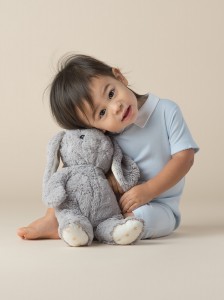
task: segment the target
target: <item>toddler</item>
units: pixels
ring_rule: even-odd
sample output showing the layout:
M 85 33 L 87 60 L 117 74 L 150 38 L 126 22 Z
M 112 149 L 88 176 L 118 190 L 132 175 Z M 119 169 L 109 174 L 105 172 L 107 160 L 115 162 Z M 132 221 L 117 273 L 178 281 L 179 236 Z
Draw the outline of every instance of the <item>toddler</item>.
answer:
M 151 93 L 144 95 L 139 95 L 129 88 L 127 80 L 120 70 L 112 67 L 92 57 L 84 55 L 73 55 L 65 60 L 52 83 L 50 93 L 50 105 L 52 113 L 59 125 L 65 129 L 86 128 L 97 128 L 116 139 L 123 152 L 128 155 L 138 164 L 141 174 L 139 183 L 124 194 L 112 174 L 108 174 L 108 179 L 115 192 L 120 194 L 119 203 L 124 217 L 134 215 L 139 218 L 143 219 L 145 223 L 143 239 L 156 238 L 169 235 L 179 226 L 181 217 L 179 209 L 179 205 L 184 186 L 184 177 L 193 165 L 194 155 L 199 149 L 194 141 L 177 104 L 167 99 L 161 99 Z M 23 239 L 58 238 L 58 225 L 53 209 L 48 209 L 44 217 L 35 221 L 28 226 L 18 229 L 18 235 Z

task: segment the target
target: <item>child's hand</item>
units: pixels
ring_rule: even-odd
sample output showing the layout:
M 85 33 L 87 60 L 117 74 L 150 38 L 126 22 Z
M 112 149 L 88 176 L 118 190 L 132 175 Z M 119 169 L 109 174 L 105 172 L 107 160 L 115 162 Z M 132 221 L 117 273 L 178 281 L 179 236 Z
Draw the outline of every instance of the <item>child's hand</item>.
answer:
M 111 170 L 106 174 L 106 177 L 111 187 L 115 194 L 123 194 L 124 192 L 123 190 L 115 178 Z
M 123 195 L 120 199 L 119 201 L 120 207 L 122 211 L 123 214 L 127 213 L 131 213 L 132 211 L 145 204 L 149 202 L 152 198 L 150 200 L 149 189 L 147 185 L 148 184 L 142 183 L 144 184 L 137 185 L 135 186 L 125 193 Z

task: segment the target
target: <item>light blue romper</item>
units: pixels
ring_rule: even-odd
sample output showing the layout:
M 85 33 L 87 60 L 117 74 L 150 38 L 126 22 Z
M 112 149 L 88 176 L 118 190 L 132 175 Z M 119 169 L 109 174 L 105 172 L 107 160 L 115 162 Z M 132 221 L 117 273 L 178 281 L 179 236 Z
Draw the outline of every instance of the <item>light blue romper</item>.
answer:
M 194 141 L 180 111 L 179 107 L 172 101 L 164 99 L 160 99 L 153 94 L 149 94 L 148 98 L 139 111 L 136 122 L 128 127 L 121 133 L 114 136 L 124 153 L 130 156 L 139 166 L 141 175 L 139 183 L 147 181 L 157 175 L 171 158 L 172 155 L 180 151 L 193 148 L 196 153 L 199 149 L 197 145 Z M 134 215 L 144 220 L 145 224 L 143 239 L 150 238 L 155 238 L 168 235 L 180 225 L 180 218 L 179 204 L 184 185 L 184 178 L 177 183 L 177 184 L 148 203 L 133 211 Z

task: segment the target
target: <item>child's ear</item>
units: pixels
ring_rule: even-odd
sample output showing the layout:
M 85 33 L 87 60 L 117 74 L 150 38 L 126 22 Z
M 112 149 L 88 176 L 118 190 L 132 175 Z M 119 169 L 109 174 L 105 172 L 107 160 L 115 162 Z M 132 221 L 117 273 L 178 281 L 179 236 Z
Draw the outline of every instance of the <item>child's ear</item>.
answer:
M 116 79 L 120 81 L 125 85 L 127 86 L 128 85 L 128 81 L 120 71 L 118 68 L 112 68 L 112 72 Z

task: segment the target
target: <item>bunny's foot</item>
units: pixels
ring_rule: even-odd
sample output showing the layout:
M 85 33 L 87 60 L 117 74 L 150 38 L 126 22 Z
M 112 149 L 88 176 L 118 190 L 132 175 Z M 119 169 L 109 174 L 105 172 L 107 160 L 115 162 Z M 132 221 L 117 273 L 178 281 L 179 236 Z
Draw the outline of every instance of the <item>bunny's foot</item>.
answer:
M 131 220 L 127 220 L 124 224 L 117 225 L 114 230 L 113 233 L 113 239 L 115 243 L 121 245 L 125 245 L 130 244 L 136 241 L 140 236 L 142 232 L 143 228 L 143 222 L 140 221 L 135 219 L 129 219 Z
M 70 246 L 76 247 L 81 246 L 87 245 L 89 240 L 88 236 L 81 226 L 77 224 L 69 224 L 68 227 L 65 228 L 62 233 L 62 237 L 65 242 Z

